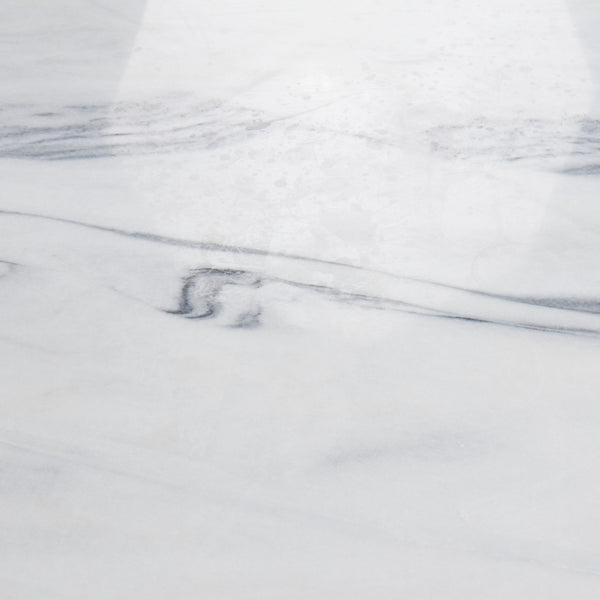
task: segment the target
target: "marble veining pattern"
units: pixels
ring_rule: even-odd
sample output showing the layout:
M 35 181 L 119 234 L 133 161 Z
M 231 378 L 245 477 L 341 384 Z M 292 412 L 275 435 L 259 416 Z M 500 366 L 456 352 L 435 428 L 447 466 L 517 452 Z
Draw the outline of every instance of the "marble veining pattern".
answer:
M 594 600 L 600 596 L 599 448 L 600 402 L 600 208 L 600 9 L 588 0 L 345 1 L 317 2 L 150 0 L 6 0 L 0 7 L 0 413 L 0 597 L 10 599 L 243 599 Z

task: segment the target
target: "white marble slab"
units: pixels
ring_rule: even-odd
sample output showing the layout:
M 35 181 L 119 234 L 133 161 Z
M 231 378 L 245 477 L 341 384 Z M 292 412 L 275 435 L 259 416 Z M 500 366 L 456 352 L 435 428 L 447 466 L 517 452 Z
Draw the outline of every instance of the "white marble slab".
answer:
M 600 37 L 600 8 L 587 0 L 460 0 L 198 1 L 188 0 L 5 0 L 0 7 L 0 515 L 0 597 L 12 600 L 226 599 L 595 600 L 600 596 L 600 270 Z

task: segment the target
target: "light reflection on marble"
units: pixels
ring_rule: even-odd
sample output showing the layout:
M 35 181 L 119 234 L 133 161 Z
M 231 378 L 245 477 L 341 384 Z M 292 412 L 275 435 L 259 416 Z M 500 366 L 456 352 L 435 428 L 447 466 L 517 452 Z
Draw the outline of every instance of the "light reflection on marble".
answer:
M 0 8 L 0 68 L 4 82 L 0 102 L 0 384 L 0 597 L 14 599 L 364 599 L 597 599 L 600 593 L 600 441 L 599 151 L 600 147 L 600 10 L 586 0 L 374 1 L 279 3 L 272 1 L 6 0 Z

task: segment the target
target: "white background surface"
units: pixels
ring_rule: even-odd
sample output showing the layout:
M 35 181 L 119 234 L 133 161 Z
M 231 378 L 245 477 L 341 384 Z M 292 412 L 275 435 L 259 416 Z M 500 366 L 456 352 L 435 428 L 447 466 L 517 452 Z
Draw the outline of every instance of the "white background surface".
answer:
M 3 599 L 366 599 L 596 599 L 600 593 L 599 449 L 598 182 L 600 148 L 598 10 L 592 1 L 537 1 L 232 2 L 5 1 L 0 9 L 1 132 L 0 137 L 0 588 Z

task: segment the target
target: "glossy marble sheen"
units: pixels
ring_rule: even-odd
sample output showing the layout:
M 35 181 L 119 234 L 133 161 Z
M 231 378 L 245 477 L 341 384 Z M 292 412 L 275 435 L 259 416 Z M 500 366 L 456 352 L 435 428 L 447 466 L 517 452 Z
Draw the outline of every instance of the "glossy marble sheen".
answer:
M 594 0 L 303 0 L 3 0 L 0 10 L 0 595 L 4 600 L 591 600 L 600 598 L 600 9 Z

